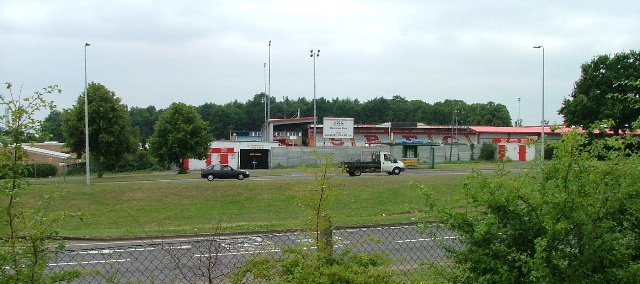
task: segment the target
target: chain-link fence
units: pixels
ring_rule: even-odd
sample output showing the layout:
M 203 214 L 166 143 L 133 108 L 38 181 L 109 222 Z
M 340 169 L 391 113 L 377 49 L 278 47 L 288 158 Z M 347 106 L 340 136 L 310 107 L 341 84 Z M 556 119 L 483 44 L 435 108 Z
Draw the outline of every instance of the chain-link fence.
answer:
M 72 283 L 227 283 L 231 273 L 241 267 L 248 258 L 258 255 L 267 255 L 280 256 L 283 247 L 297 246 L 313 241 L 305 233 L 284 232 L 268 234 L 227 236 L 214 236 L 194 238 L 113 242 L 88 242 L 84 243 L 74 242 L 69 243 L 64 251 L 56 257 L 56 261 L 50 264 L 51 270 L 68 269 L 79 269 L 84 272 L 83 276 Z M 373 252 L 384 253 L 392 259 L 392 263 L 389 267 L 400 282 L 407 283 L 426 283 L 430 274 L 428 270 L 433 266 L 427 264 L 437 264 L 440 269 L 448 267 L 444 245 L 456 245 L 455 234 L 432 225 L 422 226 L 404 225 L 385 227 L 336 229 L 333 234 L 334 249 L 338 252 L 347 248 L 353 252 Z

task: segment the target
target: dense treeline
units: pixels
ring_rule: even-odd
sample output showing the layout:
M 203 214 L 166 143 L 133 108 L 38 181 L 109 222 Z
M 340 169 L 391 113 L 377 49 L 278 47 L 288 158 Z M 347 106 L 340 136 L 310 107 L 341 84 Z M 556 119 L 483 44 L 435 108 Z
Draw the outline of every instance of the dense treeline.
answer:
M 493 102 L 468 104 L 460 100 L 447 100 L 430 104 L 420 100 L 408 100 L 400 96 L 394 96 L 389 99 L 381 97 L 362 102 L 358 100 L 334 98 L 330 100 L 323 98 L 318 98 L 316 105 L 320 124 L 323 117 L 354 117 L 356 124 L 371 124 L 389 122 L 420 122 L 432 125 L 478 125 L 511 126 L 511 117 L 505 105 Z M 210 103 L 205 103 L 196 107 L 198 113 L 208 124 L 210 134 L 216 139 L 228 139 L 230 130 L 244 130 L 259 131 L 264 123 L 265 119 L 264 95 L 260 93 L 255 95 L 252 99 L 245 102 L 234 101 L 221 105 Z M 313 101 L 303 98 L 292 100 L 287 97 L 280 99 L 271 96 L 270 118 L 279 118 L 308 117 L 313 116 Z M 153 106 L 128 108 L 132 126 L 136 129 L 141 145 L 146 145 L 149 137 L 153 134 L 158 115 L 164 111 Z M 44 121 L 52 138 L 61 142 L 65 141 L 63 135 L 55 133 L 60 124 L 59 117 L 60 112 L 52 112 Z
M 319 98 L 316 103 L 317 113 L 320 124 L 323 117 L 353 117 L 357 124 L 392 122 L 421 122 L 434 125 L 480 125 L 511 126 L 511 118 L 506 106 L 492 102 L 468 104 L 460 100 L 448 100 L 431 104 L 418 100 L 407 100 L 399 95 L 389 99 L 379 97 L 362 103 L 357 99 L 331 99 Z M 244 103 L 235 101 L 221 105 L 206 103 L 197 107 L 197 111 L 208 124 L 210 132 L 217 139 L 228 139 L 230 130 L 260 130 L 265 120 L 265 110 L 263 94 L 256 94 L 253 98 Z M 292 100 L 286 97 L 282 100 L 271 97 L 270 118 L 288 118 L 313 116 L 313 101 L 303 98 Z M 157 112 L 154 107 L 140 108 L 132 107 L 130 112 L 134 126 L 140 129 L 140 138 L 144 139 L 153 132 L 153 125 L 154 121 L 150 120 Z

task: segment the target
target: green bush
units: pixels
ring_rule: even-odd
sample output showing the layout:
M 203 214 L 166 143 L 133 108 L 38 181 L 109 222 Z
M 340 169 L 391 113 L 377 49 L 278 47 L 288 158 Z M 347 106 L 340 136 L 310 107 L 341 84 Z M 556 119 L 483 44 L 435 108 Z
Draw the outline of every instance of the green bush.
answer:
M 6 171 L 13 171 L 12 175 L 8 177 L 4 176 L 4 174 L 0 174 L 0 179 L 10 178 L 43 178 L 56 176 L 57 170 L 55 166 L 50 164 L 40 163 L 42 164 L 26 164 L 20 163 L 19 170 L 13 170 L 8 168 L 9 164 L 4 163 L 0 168 L 2 168 L 0 172 L 6 173 Z
M 348 283 L 361 284 L 369 283 L 374 284 L 399 283 L 394 277 L 393 271 L 388 266 L 391 261 L 389 257 L 380 253 L 352 253 L 348 249 L 341 254 L 328 256 L 314 251 L 305 246 L 284 248 L 282 255 L 278 257 L 268 256 L 256 256 L 247 260 L 241 269 L 234 272 L 231 278 L 231 283 L 246 283 L 249 278 L 256 283 L 281 283 L 304 284 L 310 283 L 319 284 Z
M 84 175 L 86 172 L 85 162 L 81 162 L 69 165 L 68 166 L 66 170 L 65 169 L 67 175 Z
M 497 145 L 493 143 L 489 142 L 484 142 L 481 147 L 480 152 L 479 158 L 480 160 L 484 160 L 491 161 L 496 159 L 497 147 Z
M 556 144 L 559 141 L 550 141 L 547 143 L 545 143 L 544 150 L 544 156 L 545 160 L 549 160 L 553 159 L 554 153 L 555 152 L 557 147 Z
M 30 164 L 30 165 L 27 169 L 26 177 L 31 178 L 41 178 L 52 177 L 56 176 L 57 172 L 56 166 L 54 165 L 44 163 L 40 163 L 38 164 Z
M 121 159 L 116 161 L 110 160 L 104 160 L 103 167 L 104 170 L 110 172 L 126 172 L 150 170 L 153 171 L 160 171 L 165 169 L 157 163 L 156 159 L 151 155 L 148 150 L 140 150 L 135 153 L 126 155 Z M 71 175 L 84 175 L 86 172 L 85 162 L 81 162 L 75 164 L 69 165 L 66 171 L 66 174 Z M 93 173 L 93 166 L 91 170 Z
M 159 167 L 159 166 L 155 158 L 154 159 L 148 150 L 139 150 L 132 154 L 126 154 L 122 159 L 115 161 L 109 161 L 105 160 L 103 167 L 104 171 L 117 172 L 127 172 L 134 171 L 147 170 Z
M 515 174 L 502 168 L 490 175 L 477 171 L 470 175 L 464 185 L 465 205 L 444 210 L 441 218 L 448 229 L 458 234 L 457 244 L 448 248 L 450 259 L 459 267 L 452 283 L 640 283 L 640 184 L 640 156 L 627 152 L 626 140 L 617 138 L 587 145 L 585 135 L 577 132 L 571 132 L 563 135 L 562 141 L 555 145 L 554 159 L 543 163 L 536 163 L 529 172 Z M 608 158 L 600 161 L 599 156 Z

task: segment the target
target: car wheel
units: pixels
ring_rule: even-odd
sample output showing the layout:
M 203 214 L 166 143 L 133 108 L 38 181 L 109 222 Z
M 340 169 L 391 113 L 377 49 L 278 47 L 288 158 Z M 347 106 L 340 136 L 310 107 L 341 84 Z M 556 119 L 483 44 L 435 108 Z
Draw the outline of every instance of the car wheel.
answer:
M 397 167 L 393 169 L 393 174 L 395 175 L 399 175 L 401 171 L 399 167 L 398 169 Z
M 211 174 L 210 173 L 207 177 L 208 182 L 209 181 L 213 181 L 215 177 L 215 176 Z
M 239 180 L 243 180 L 245 178 L 244 174 L 239 174 L 237 178 Z
M 361 174 L 361 170 L 359 169 L 354 169 L 354 175 L 356 176 L 360 176 Z

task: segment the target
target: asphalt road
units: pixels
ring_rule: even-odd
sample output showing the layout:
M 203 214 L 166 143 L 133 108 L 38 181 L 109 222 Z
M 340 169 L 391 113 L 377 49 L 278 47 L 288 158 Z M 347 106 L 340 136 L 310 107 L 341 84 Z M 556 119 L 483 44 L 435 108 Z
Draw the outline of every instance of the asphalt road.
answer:
M 313 178 L 313 174 L 300 173 L 285 175 L 256 175 L 254 170 L 249 172 L 253 175 L 251 177 L 244 180 L 242 182 L 248 181 L 267 180 L 290 180 L 309 179 Z M 440 170 L 418 169 L 408 169 L 401 173 L 401 175 L 446 175 L 465 175 L 470 173 L 470 170 Z M 204 178 L 191 178 L 187 179 L 168 179 L 164 180 L 160 179 L 133 181 L 111 182 L 113 181 L 105 182 L 97 181 L 94 183 L 141 183 L 164 182 L 196 182 L 200 181 L 209 182 Z M 349 176 L 347 173 L 335 175 L 339 178 L 351 178 L 356 179 L 380 176 L 390 176 L 386 173 L 364 173 L 360 176 Z M 210 182 L 221 182 L 238 181 L 234 179 L 216 179 Z M 483 172 L 492 172 L 495 170 L 480 170 Z M 516 169 L 515 171 L 520 171 Z
M 65 269 L 81 269 L 91 273 L 75 283 L 104 283 L 116 279 L 120 282 L 170 282 L 177 279 L 205 279 L 210 277 L 220 279 L 228 277 L 230 272 L 240 267 L 244 260 L 257 254 L 277 255 L 282 253 L 281 248 L 310 243 L 312 239 L 304 234 L 287 232 L 276 233 L 213 237 L 194 237 L 138 240 L 70 242 L 67 246 L 49 266 L 52 270 Z M 395 260 L 394 265 L 400 268 L 412 268 L 425 261 L 443 260 L 445 253 L 440 245 L 444 242 L 450 244 L 455 242 L 455 237 L 451 232 L 429 229 L 419 231 L 415 225 L 386 227 L 345 229 L 334 231 L 335 249 L 339 252 L 347 248 L 357 252 L 384 252 Z M 410 169 L 400 175 L 467 175 L 470 170 L 438 170 Z M 255 176 L 243 181 L 231 180 L 216 180 L 212 182 L 249 182 L 253 180 L 309 179 L 314 176 L 310 174 L 293 174 L 295 175 Z M 336 177 L 358 179 L 379 176 L 389 176 L 385 173 L 369 173 L 356 177 L 351 177 L 346 174 Z M 210 182 L 205 179 L 181 179 L 179 180 L 166 180 L 166 182 Z M 159 182 L 155 181 L 133 181 L 135 182 Z
M 198 279 L 203 280 L 210 277 L 220 280 L 228 277 L 230 272 L 240 267 L 244 260 L 257 254 L 268 255 L 278 255 L 282 253 L 281 248 L 304 244 L 308 244 L 313 249 L 310 237 L 302 233 L 286 232 L 282 233 L 213 237 L 173 238 L 169 239 L 116 241 L 110 242 L 70 242 L 54 263 L 50 263 L 50 269 L 79 269 L 92 272 L 88 276 L 73 283 L 105 283 L 111 276 L 122 282 L 168 282 L 174 280 Z M 347 248 L 351 249 L 355 252 L 384 252 L 394 259 L 394 266 L 400 268 L 412 268 L 425 261 L 435 261 L 445 259 L 445 253 L 441 247 L 442 243 L 453 244 L 456 238 L 453 233 L 429 227 L 425 230 L 420 230 L 414 225 L 401 226 L 343 229 L 334 231 L 334 249 L 339 252 Z

